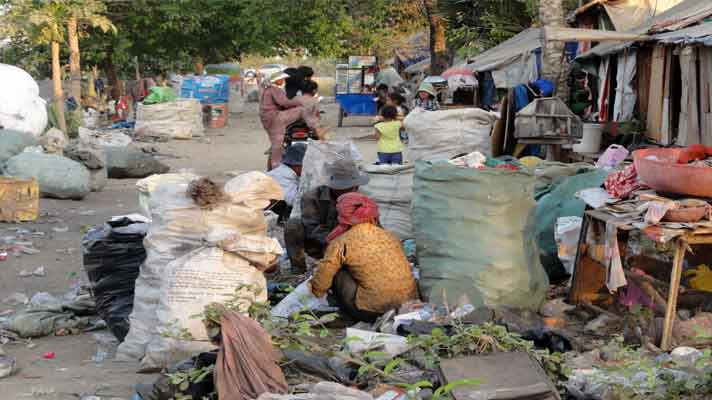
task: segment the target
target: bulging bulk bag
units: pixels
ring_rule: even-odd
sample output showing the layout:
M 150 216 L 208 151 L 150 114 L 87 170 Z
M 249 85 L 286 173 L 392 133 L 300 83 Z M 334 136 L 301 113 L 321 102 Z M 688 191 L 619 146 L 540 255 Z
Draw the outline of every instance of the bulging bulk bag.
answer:
M 437 303 L 446 303 L 454 308 L 467 302 L 476 307 L 518 307 L 537 310 L 544 301 L 549 282 L 546 274 L 540 263 L 535 238 L 533 216 L 536 204 L 533 197 L 536 181 L 534 177 L 522 172 L 499 169 L 483 170 L 457 167 L 447 162 L 416 162 L 413 191 L 412 216 L 420 268 L 420 291 L 425 300 Z

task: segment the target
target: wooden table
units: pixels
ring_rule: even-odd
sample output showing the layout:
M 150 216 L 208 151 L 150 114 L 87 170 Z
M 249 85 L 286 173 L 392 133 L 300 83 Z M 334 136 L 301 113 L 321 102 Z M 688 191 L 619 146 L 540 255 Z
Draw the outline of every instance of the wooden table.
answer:
M 684 259 L 690 245 L 707 245 L 712 244 L 712 228 L 706 227 L 699 227 L 673 239 L 674 256 L 666 305 L 662 339 L 660 347 L 664 350 L 670 350 L 672 332 L 677 311 L 677 304 Z M 572 280 L 571 301 L 575 303 L 582 302 L 575 293 L 576 289 L 583 284 L 581 274 L 577 274 L 583 257 L 586 253 L 588 232 L 597 224 L 605 223 L 616 220 L 615 216 L 605 212 L 594 210 L 588 210 L 584 216 Z M 623 241 L 627 240 L 627 233 L 638 229 L 632 225 L 623 225 L 618 228 L 626 237 Z

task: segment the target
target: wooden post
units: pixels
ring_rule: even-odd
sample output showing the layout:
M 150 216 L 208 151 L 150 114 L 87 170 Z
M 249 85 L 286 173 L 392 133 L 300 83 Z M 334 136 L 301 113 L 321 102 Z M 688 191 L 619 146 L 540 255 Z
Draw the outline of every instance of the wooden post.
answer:
M 662 339 L 660 347 L 665 351 L 669 350 L 672 337 L 672 330 L 676 316 L 677 303 L 684 257 L 686 250 L 686 244 L 685 239 L 681 238 L 675 239 L 675 251 L 672 271 L 670 281 L 670 287 L 667 302 Z

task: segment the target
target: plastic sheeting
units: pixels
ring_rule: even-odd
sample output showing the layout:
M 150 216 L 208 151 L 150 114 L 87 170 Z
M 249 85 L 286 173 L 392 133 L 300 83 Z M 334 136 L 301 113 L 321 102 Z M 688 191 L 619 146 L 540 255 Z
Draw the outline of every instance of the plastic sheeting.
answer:
M 535 50 L 542 48 L 540 28 L 530 28 L 497 46 L 486 51 L 474 58 L 472 63 L 467 64 L 467 67 L 477 72 L 491 71 L 497 88 L 510 88 L 529 81 L 537 79 L 538 75 Z
M 549 283 L 546 273 L 540 263 L 535 238 L 533 213 L 535 208 L 534 193 L 537 179 L 527 173 L 499 169 L 483 170 L 456 167 L 448 162 L 417 162 L 413 190 L 412 216 L 420 265 L 420 291 L 425 300 L 437 303 L 446 302 L 453 309 L 467 302 L 476 308 L 506 306 L 537 310 L 544 300 Z
M 632 29 L 651 18 L 666 11 L 685 0 L 610 0 L 603 3 L 605 9 L 607 14 L 614 26 L 616 31 L 623 32 Z
M 712 15 L 712 2 L 708 0 L 687 0 L 672 7 L 665 12 L 659 13 L 626 32 L 639 34 L 654 33 L 659 33 L 678 30 L 678 32 L 671 32 L 671 35 L 665 37 L 669 40 L 675 37 L 675 33 L 679 34 L 679 30 L 685 28 L 691 24 L 698 22 L 706 17 Z M 579 58 L 587 58 L 593 56 L 603 57 L 612 54 L 618 53 L 631 46 L 634 42 L 612 42 L 610 43 L 603 43 L 596 46 L 589 51 L 579 56 Z
M 39 95 L 39 86 L 28 73 L 21 69 L 10 65 L 0 64 L 0 105 L 0 128 L 15 130 L 38 137 L 43 132 L 47 125 L 48 119 L 45 101 Z

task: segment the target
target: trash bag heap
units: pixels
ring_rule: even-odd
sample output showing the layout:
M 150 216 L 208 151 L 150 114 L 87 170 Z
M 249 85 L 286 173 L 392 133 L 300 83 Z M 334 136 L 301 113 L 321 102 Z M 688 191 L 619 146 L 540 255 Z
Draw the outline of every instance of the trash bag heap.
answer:
M 206 305 L 231 299 L 238 287 L 249 287 L 250 291 L 241 294 L 247 308 L 252 301 L 265 301 L 267 297 L 266 281 L 262 272 L 277 261 L 283 250 L 275 239 L 267 237 L 267 223 L 262 210 L 273 200 L 280 200 L 283 195 L 281 188 L 274 180 L 259 172 L 248 172 L 227 182 L 218 195 L 203 189 L 216 185 L 207 185 L 205 180 L 172 181 L 156 186 L 150 195 L 149 206 L 152 222 L 145 240 L 147 258 L 136 281 L 133 311 L 130 316 L 130 331 L 116 353 L 118 359 L 141 359 L 141 370 L 159 369 L 189 356 L 212 348 L 204 324 L 195 315 L 203 312 Z M 189 190 L 195 196 L 207 196 L 215 201 L 201 208 L 189 194 Z

